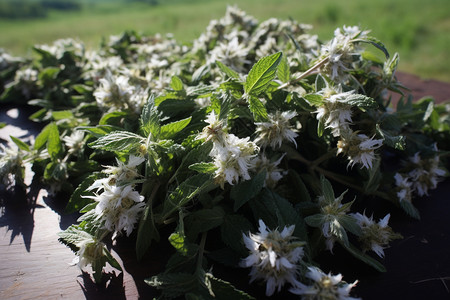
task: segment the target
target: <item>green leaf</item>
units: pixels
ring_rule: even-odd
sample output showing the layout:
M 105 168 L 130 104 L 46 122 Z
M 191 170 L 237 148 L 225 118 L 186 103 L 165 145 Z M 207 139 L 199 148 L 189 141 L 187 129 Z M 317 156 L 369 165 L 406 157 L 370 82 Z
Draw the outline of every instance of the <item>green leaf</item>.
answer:
M 146 137 L 150 134 L 155 137 L 155 139 L 159 136 L 160 132 L 160 120 L 159 115 L 155 101 L 153 94 L 144 106 L 142 110 L 141 117 L 140 116 L 141 129 Z
M 142 136 L 126 131 L 115 131 L 99 138 L 95 141 L 89 144 L 90 148 L 99 149 L 110 151 L 130 151 L 136 149 L 140 147 L 140 145 L 145 144 L 146 140 Z
M 89 126 L 82 126 L 76 127 L 76 130 L 81 130 L 89 133 L 95 137 L 98 138 L 106 135 L 112 132 L 116 131 L 120 131 L 122 128 L 116 126 L 108 125 L 98 125 L 93 127 Z
M 88 204 L 93 202 L 94 200 L 89 198 L 83 197 L 92 194 L 92 192 L 87 191 L 87 188 L 91 186 L 96 179 L 100 178 L 101 173 L 94 173 L 83 180 L 74 191 L 71 196 L 65 208 L 65 213 L 73 213 L 79 211 Z
M 325 200 L 327 204 L 331 204 L 334 203 L 335 199 L 335 196 L 332 185 L 331 184 L 325 177 L 326 176 L 321 175 L 320 179 L 322 192 Z
M 0 122 L 0 129 L 5 127 L 8 125 L 6 123 L 2 122 Z
M 52 116 L 55 121 L 66 119 L 72 119 L 74 116 L 72 112 L 73 111 L 68 110 L 64 110 L 62 111 L 54 111 L 52 112 Z
M 386 268 L 379 262 L 371 257 L 365 254 L 351 244 L 346 245 L 342 243 L 341 244 L 342 246 L 355 257 L 364 262 L 375 269 L 380 272 L 386 272 Z
M 171 234 L 168 239 L 170 243 L 176 250 L 178 252 L 182 255 L 184 256 L 188 254 L 188 248 L 186 244 L 186 239 L 184 235 L 178 232 L 175 232 Z
M 207 274 L 209 281 L 211 285 L 211 289 L 215 295 L 214 299 L 223 300 L 237 299 L 242 300 L 249 299 L 247 300 L 257 299 L 244 292 L 237 289 L 230 283 L 221 279 L 216 278 L 209 274 Z
M 410 216 L 415 219 L 420 220 L 420 214 L 418 210 L 411 202 L 405 201 L 399 201 L 400 207 Z
M 221 225 L 223 222 L 225 214 L 224 210 L 220 206 L 216 206 L 210 209 L 208 208 L 198 210 L 189 215 L 188 218 L 191 225 L 189 229 L 190 230 L 190 234 L 194 234 L 208 231 Z
M 250 206 L 256 219 L 262 219 L 268 227 L 276 228 L 277 227 L 281 228 L 285 226 L 295 225 L 294 235 L 304 241 L 308 240 L 305 223 L 301 216 L 294 208 L 290 202 L 271 190 L 263 189 L 260 195 L 260 197 L 252 199 L 249 203 Z
M 56 159 L 62 155 L 63 154 L 63 150 L 60 138 L 58 127 L 55 123 L 50 123 L 49 125 L 49 129 L 47 141 L 47 148 L 48 152 L 52 159 Z
M 235 79 L 240 80 L 240 78 L 239 74 L 225 65 L 221 62 L 219 61 L 215 61 L 216 65 L 219 67 L 222 72 L 231 78 Z
M 277 72 L 277 76 L 280 80 L 281 82 L 285 83 L 289 82 L 291 74 L 290 75 L 290 70 L 288 62 L 286 56 L 283 56 L 278 67 Z
M 249 108 L 253 115 L 255 121 L 258 122 L 262 122 L 267 121 L 268 117 L 268 114 L 266 109 L 264 105 L 257 97 L 251 96 L 250 96 L 248 100 L 249 102 Z
M 29 152 L 30 150 L 30 149 L 29 145 L 19 139 L 15 137 L 10 135 L 11 140 L 17 145 L 19 149 Z
M 241 182 L 235 185 L 231 189 L 230 196 L 233 201 L 234 199 L 234 204 L 233 208 L 236 212 L 240 207 L 246 203 L 251 199 L 257 195 L 263 189 L 267 173 L 265 171 L 257 174 L 249 180 Z
M 387 131 L 381 129 L 379 125 L 377 123 L 376 128 L 378 133 L 382 136 L 384 140 L 383 143 L 388 146 L 398 150 L 405 150 L 406 148 L 406 137 L 402 135 L 393 135 Z
M 302 97 L 311 105 L 316 106 L 321 106 L 323 102 L 323 96 L 322 96 L 318 94 L 307 94 Z
M 241 215 L 234 214 L 232 215 L 226 215 L 223 223 L 221 226 L 221 236 L 224 243 L 232 249 L 237 252 L 244 256 L 247 252 L 242 240 L 242 234 L 253 230 L 253 226 L 246 218 Z
M 277 69 L 282 57 L 282 52 L 277 53 L 269 56 L 264 57 L 257 62 L 252 68 L 249 73 L 246 79 L 244 86 L 245 93 L 248 95 L 258 96 L 261 93 L 266 90 L 271 81 L 275 78 Z
M 353 106 L 356 106 L 363 109 L 376 109 L 378 106 L 377 102 L 375 101 L 370 97 L 364 96 L 366 95 L 356 94 L 351 94 L 346 97 L 345 102 L 346 103 Z
M 352 40 L 355 42 L 360 42 L 369 43 L 371 44 L 380 50 L 385 54 L 386 58 L 390 58 L 388 57 L 390 56 L 385 46 L 381 41 L 374 37 L 368 36 L 363 38 Z
M 113 111 L 102 116 L 98 123 L 100 125 L 114 125 L 118 126 L 121 120 L 129 115 L 127 112 L 119 111 Z
M 51 129 L 51 124 L 49 124 L 43 128 L 36 138 L 34 144 L 34 148 L 35 150 L 39 150 L 43 148 L 47 143 L 49 135 Z
M 106 262 L 107 262 L 114 268 L 120 271 L 123 271 L 118 261 L 113 257 L 108 249 L 104 248 L 103 254 L 104 254 L 106 258 Z
M 326 79 L 322 74 L 318 74 L 315 81 L 315 92 L 318 92 L 328 87 L 328 83 Z
M 318 228 L 322 226 L 322 225 L 325 221 L 325 216 L 322 214 L 317 214 L 309 216 L 308 216 L 304 219 L 307 225 L 312 226 L 310 227 Z
M 140 220 L 137 232 L 136 249 L 136 253 L 138 260 L 141 260 L 150 247 L 153 240 L 159 241 L 159 233 L 155 225 L 151 204 L 147 204 L 145 209 Z
M 200 163 L 195 163 L 189 166 L 188 169 L 196 171 L 200 173 L 205 173 L 209 174 L 214 173 L 214 172 L 217 168 L 214 163 L 210 162 L 211 163 L 202 162 Z
M 183 89 L 183 83 L 179 77 L 177 76 L 172 76 L 171 81 L 171 88 L 176 91 L 182 91 Z
M 191 121 L 192 117 L 189 117 L 184 119 L 161 126 L 160 130 L 160 134 L 159 138 L 162 139 L 169 139 L 173 138 L 176 134 L 183 130 Z
M 341 215 L 343 216 L 339 216 L 338 219 L 339 223 L 348 231 L 357 236 L 361 236 L 362 232 L 362 231 L 361 227 L 357 224 L 356 219 L 348 215 Z
M 162 215 L 162 219 L 163 221 L 167 218 L 172 215 L 173 212 L 185 205 L 190 201 L 196 196 L 202 192 L 214 186 L 208 174 L 198 174 L 188 178 L 188 179 L 179 184 L 177 188 L 173 192 L 169 194 L 167 198 L 164 202 L 164 205 Z

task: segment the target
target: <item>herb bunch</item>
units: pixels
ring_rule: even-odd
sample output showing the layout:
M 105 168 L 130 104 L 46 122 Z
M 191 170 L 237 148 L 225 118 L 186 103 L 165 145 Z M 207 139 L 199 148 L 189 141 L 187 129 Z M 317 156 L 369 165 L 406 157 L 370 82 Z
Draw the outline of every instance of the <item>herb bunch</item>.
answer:
M 13 145 L 2 147 L 0 154 L 0 176 L 7 187 L 24 186 L 25 164 L 30 163 L 35 176 L 52 194 L 71 193 L 65 212 L 81 212 L 79 222 L 60 233 L 60 241 L 74 250 L 80 267 L 91 266 L 95 280 L 100 283 L 106 263 L 121 271 L 120 265 L 109 252 L 110 241 L 121 237 L 135 243 L 137 258 L 142 259 L 153 245 L 166 238 L 173 248 L 164 271 L 145 281 L 160 290 L 162 298 L 174 298 L 185 295 L 200 299 L 237 297 L 247 299 L 252 297 L 213 275 L 212 267 L 216 264 L 249 269 L 250 284 L 264 284 L 267 297 L 284 290 L 308 299 L 350 299 L 351 284 L 344 282 L 341 275 L 324 274 L 315 258 L 323 251 L 332 251 L 337 245 L 382 273 L 386 270 L 376 255 L 383 258 L 390 241 L 402 237 L 388 226 L 389 212 L 377 222 L 364 211 L 354 211 L 351 206 L 357 201 L 362 207 L 369 196 L 393 202 L 413 218 L 421 217 L 413 203 L 414 199 L 425 196 L 446 176 L 445 153 L 449 147 L 449 109 L 427 98 L 414 103 L 395 76 L 399 54 L 390 56 L 384 45 L 367 31 L 354 26 L 337 28 L 331 41 L 323 42 L 310 32 L 311 26 L 288 20 L 270 19 L 261 23 L 235 7 L 229 7 L 223 18 L 211 21 L 203 34 L 189 45 L 180 44 L 170 35 L 143 36 L 131 31 L 112 37 L 96 51 L 86 51 L 82 43 L 71 39 L 59 40 L 52 45 L 36 45 L 34 59 L 15 58 L 2 51 L 0 59 L 1 101 L 32 105 L 39 108 L 30 118 L 44 126 L 31 145 L 12 136 Z M 392 92 L 402 95 L 394 110 L 390 96 Z

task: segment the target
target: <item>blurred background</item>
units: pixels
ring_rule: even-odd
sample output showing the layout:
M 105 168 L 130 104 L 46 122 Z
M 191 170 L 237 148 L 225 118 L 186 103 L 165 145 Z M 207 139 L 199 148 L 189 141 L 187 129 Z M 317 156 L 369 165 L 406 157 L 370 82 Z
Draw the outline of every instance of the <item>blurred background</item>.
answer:
M 271 17 L 283 19 L 291 18 L 299 22 L 313 25 L 312 34 L 317 34 L 321 40 L 325 41 L 331 38 L 336 27 L 358 25 L 363 29 L 369 29 L 375 37 L 383 42 L 391 54 L 399 51 L 400 57 L 399 70 L 416 75 L 424 79 L 436 79 L 450 83 L 450 0 L 379 0 L 375 1 L 357 0 L 242 0 L 238 1 L 226 0 L 0 0 L 0 47 L 14 56 L 32 56 L 31 47 L 35 44 L 50 44 L 55 40 L 61 38 L 73 38 L 83 42 L 88 49 L 96 49 L 100 46 L 102 38 L 108 40 L 110 35 L 117 35 L 127 30 L 133 30 L 145 35 L 173 33 L 178 42 L 188 43 L 200 35 L 205 29 L 211 19 L 217 19 L 224 16 L 227 5 L 236 5 L 261 22 Z

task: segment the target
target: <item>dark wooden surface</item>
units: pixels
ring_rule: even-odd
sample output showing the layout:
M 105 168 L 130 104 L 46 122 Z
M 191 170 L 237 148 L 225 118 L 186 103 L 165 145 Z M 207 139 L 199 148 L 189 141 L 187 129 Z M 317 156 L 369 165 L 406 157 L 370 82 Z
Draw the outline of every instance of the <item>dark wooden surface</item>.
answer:
M 58 242 L 57 233 L 66 228 L 76 220 L 77 214 L 68 215 L 62 214 L 64 200 L 51 198 L 37 184 L 33 184 L 27 195 L 21 192 L 7 191 L 0 185 L 0 299 L 149 299 L 157 295 L 156 291 L 146 285 L 143 280 L 161 271 L 164 265 L 163 261 L 168 247 L 163 243 L 152 249 L 142 263 L 136 261 L 132 245 L 120 242 L 112 246 L 112 253 L 119 261 L 123 267 L 124 273 L 111 273 L 102 287 L 95 285 L 89 274 L 82 273 L 77 266 L 70 265 L 74 255 L 68 248 Z M 403 235 L 404 239 L 393 242 L 391 248 L 385 250 L 386 257 L 383 261 L 389 272 L 381 274 L 363 265 L 337 248 L 334 255 L 324 254 L 322 258 L 325 263 L 333 261 L 333 272 L 341 271 L 346 281 L 361 280 L 354 290 L 354 295 L 367 299 L 450 299 L 450 181 L 445 181 L 427 197 L 414 202 L 421 212 L 422 220 L 416 221 L 409 218 L 395 208 L 377 203 L 371 203 L 378 219 L 391 211 L 391 226 Z M 32 138 L 38 128 L 24 121 L 31 111 L 19 110 L 4 105 L 0 110 L 0 122 L 11 124 L 0 130 L 0 139 L 7 142 L 10 134 L 23 139 Z M 440 102 L 450 98 L 450 84 L 433 81 L 424 81 L 415 76 L 400 73 L 399 78 L 406 86 L 410 87 L 416 100 L 423 96 L 432 96 Z M 235 273 L 223 272 L 224 280 L 236 280 L 236 285 L 246 285 L 247 278 L 245 269 Z M 262 288 L 255 285 L 251 290 L 260 295 Z M 27 182 L 31 183 L 31 178 L 27 178 Z

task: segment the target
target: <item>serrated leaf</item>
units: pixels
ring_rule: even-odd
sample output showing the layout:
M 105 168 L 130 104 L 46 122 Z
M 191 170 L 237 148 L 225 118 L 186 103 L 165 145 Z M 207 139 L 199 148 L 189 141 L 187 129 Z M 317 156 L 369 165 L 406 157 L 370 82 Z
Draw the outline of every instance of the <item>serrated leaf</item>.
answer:
M 410 216 L 415 219 L 420 220 L 420 214 L 418 210 L 411 202 L 405 201 L 399 201 L 400 207 Z
M 322 96 L 318 94 L 307 94 L 302 97 L 311 105 L 316 106 L 321 106 L 323 102 L 323 96 Z
M 220 68 L 221 71 L 229 77 L 235 79 L 240 80 L 240 78 L 239 74 L 225 65 L 221 62 L 219 61 L 215 61 L 216 65 Z
M 256 299 L 248 294 L 235 288 L 232 284 L 228 282 L 221 279 L 216 278 L 211 275 L 209 276 L 207 275 L 211 285 L 211 289 L 215 295 L 214 299 L 223 300 L 237 299 L 242 300 L 248 299 L 249 300 Z
M 55 121 L 66 119 L 70 119 L 74 117 L 72 111 L 68 110 L 65 110 L 61 111 L 54 111 L 52 112 L 52 116 Z
M 264 186 L 265 181 L 267 173 L 265 172 L 261 172 L 257 174 L 251 179 L 246 181 L 243 181 L 235 185 L 231 189 L 230 196 L 233 201 L 234 199 L 234 204 L 233 208 L 236 212 L 240 207 L 246 203 L 260 192 Z
M 193 117 L 189 117 L 184 119 L 174 122 L 163 125 L 160 129 L 160 134 L 159 138 L 162 139 L 169 139 L 173 138 L 176 134 L 183 130 L 191 121 Z
M 113 111 L 102 116 L 98 123 L 100 125 L 119 125 L 120 120 L 127 117 L 129 115 L 127 112 L 119 111 Z
M 250 96 L 248 100 L 249 104 L 249 108 L 253 115 L 254 120 L 257 122 L 262 122 L 267 121 L 268 117 L 268 114 L 266 109 L 264 105 L 257 97 L 251 96 Z
M 162 215 L 162 219 L 164 220 L 169 217 L 172 213 L 186 204 L 190 201 L 196 196 L 200 193 L 212 187 L 213 185 L 210 178 L 210 175 L 206 174 L 198 174 L 188 178 L 188 179 L 179 184 L 177 188 L 173 192 L 169 194 L 167 198 L 164 202 L 164 205 Z
M 183 89 L 183 83 L 179 77 L 177 76 L 172 76 L 171 81 L 171 88 L 176 91 L 182 91 Z
M 346 103 L 350 105 L 365 109 L 375 109 L 378 107 L 378 103 L 371 98 L 364 95 L 358 94 L 351 94 L 346 97 L 345 102 Z
M 278 67 L 277 72 L 277 76 L 280 81 L 284 83 L 285 83 L 289 82 L 291 74 L 290 75 L 290 70 L 288 62 L 286 56 L 283 56 Z
M 212 163 L 200 162 L 202 163 L 197 163 L 193 164 L 188 167 L 191 171 L 192 170 L 196 171 L 200 173 L 205 173 L 209 174 L 214 173 L 217 168 L 214 163 L 210 162 Z
M 48 138 L 50 131 L 51 124 L 46 125 L 37 136 L 34 143 L 34 148 L 35 150 L 39 150 L 43 148 L 46 144 L 48 140 Z
M 386 58 L 390 58 L 388 57 L 390 56 L 385 46 L 381 41 L 374 37 L 368 36 L 363 38 L 352 40 L 355 42 L 360 42 L 369 43 L 371 44 L 380 50 L 384 53 Z
M 308 216 L 304 218 L 306 224 L 312 227 L 317 228 L 321 227 L 322 225 L 325 221 L 325 216 L 322 214 L 316 214 L 314 215 Z
M 176 250 L 178 252 L 182 255 L 184 256 L 187 255 L 188 251 L 186 244 L 185 236 L 178 232 L 175 232 L 171 234 L 168 239 L 170 243 Z
M 89 133 L 98 138 L 106 135 L 112 132 L 116 131 L 120 131 L 121 129 L 120 127 L 109 125 L 98 125 L 94 127 L 88 126 L 82 126 L 76 127 L 76 130 L 81 130 Z
M 318 74 L 316 77 L 315 84 L 315 91 L 316 93 L 328 87 L 328 83 L 324 76 L 322 74 Z
M 327 204 L 331 204 L 334 203 L 335 199 L 335 196 L 333 188 L 331 184 L 325 177 L 326 176 L 321 175 L 320 180 L 322 192 L 325 200 Z
M 137 232 L 136 249 L 136 253 L 138 260 L 141 260 L 150 247 L 152 240 L 159 241 L 159 233 L 155 225 L 151 204 L 146 206 L 142 215 L 139 223 Z
M 252 231 L 253 227 L 251 223 L 247 219 L 241 215 L 233 214 L 235 215 L 226 215 L 223 223 L 221 226 L 221 236 L 224 243 L 235 251 L 241 254 L 241 255 L 245 255 L 247 252 L 242 240 L 242 234 L 247 232 Z
M 140 145 L 145 144 L 146 140 L 142 136 L 126 131 L 115 131 L 111 133 L 101 137 L 96 140 L 96 141 L 89 143 L 89 147 L 96 149 L 100 149 L 108 151 L 131 151 L 132 149 L 136 149 L 140 147 Z
M 160 121 L 159 114 L 157 110 L 157 106 L 155 102 L 154 96 L 152 95 L 144 106 L 142 110 L 141 117 L 140 116 L 141 129 L 146 137 L 150 134 L 156 138 L 159 136 L 160 130 Z
M 386 268 L 379 262 L 371 257 L 365 254 L 351 244 L 347 245 L 346 245 L 342 243 L 340 244 L 350 253 L 355 257 L 367 264 L 375 269 L 380 272 L 386 272 Z
M 30 149 L 29 145 L 24 142 L 21 140 L 15 137 L 10 135 L 11 140 L 17 145 L 19 149 L 29 152 L 30 150 Z
M 398 150 L 405 150 L 406 144 L 406 137 L 402 135 L 393 135 L 388 132 L 389 131 L 382 130 L 378 124 L 376 125 L 377 133 L 380 134 L 383 138 L 384 139 L 383 143 L 388 146 Z
M 194 212 L 188 216 L 190 223 L 191 221 L 191 226 L 190 231 L 197 231 L 194 233 L 204 232 L 208 231 L 221 225 L 223 222 L 225 214 L 224 209 L 218 206 L 216 206 L 210 209 L 208 208 L 198 210 Z
M 49 155 L 53 158 L 51 159 L 56 159 L 60 156 L 62 155 L 63 151 L 59 133 L 58 126 L 54 123 L 49 124 L 49 125 L 47 141 L 47 148 Z
M 352 233 L 357 236 L 361 236 L 362 232 L 362 231 L 361 227 L 357 224 L 356 219 L 348 215 L 341 215 L 343 216 L 339 216 L 338 219 L 339 223 L 348 231 Z
M 255 219 L 262 219 L 268 227 L 277 228 L 275 227 L 281 228 L 285 226 L 295 225 L 294 235 L 305 241 L 308 239 L 304 220 L 294 208 L 290 202 L 271 190 L 265 189 L 261 193 L 260 197 L 252 199 L 249 203 L 255 217 Z
M 277 69 L 282 57 L 282 52 L 277 53 L 269 56 L 264 57 L 257 62 L 252 68 L 249 73 L 246 79 L 244 86 L 244 90 L 247 95 L 257 96 L 265 90 L 273 79 L 275 78 Z
M 65 208 L 65 213 L 73 213 L 79 211 L 88 204 L 93 202 L 94 200 L 89 198 L 83 197 L 92 193 L 87 191 L 87 188 L 91 186 L 96 179 L 100 178 L 101 173 L 94 173 L 83 180 L 74 191 L 71 196 Z

